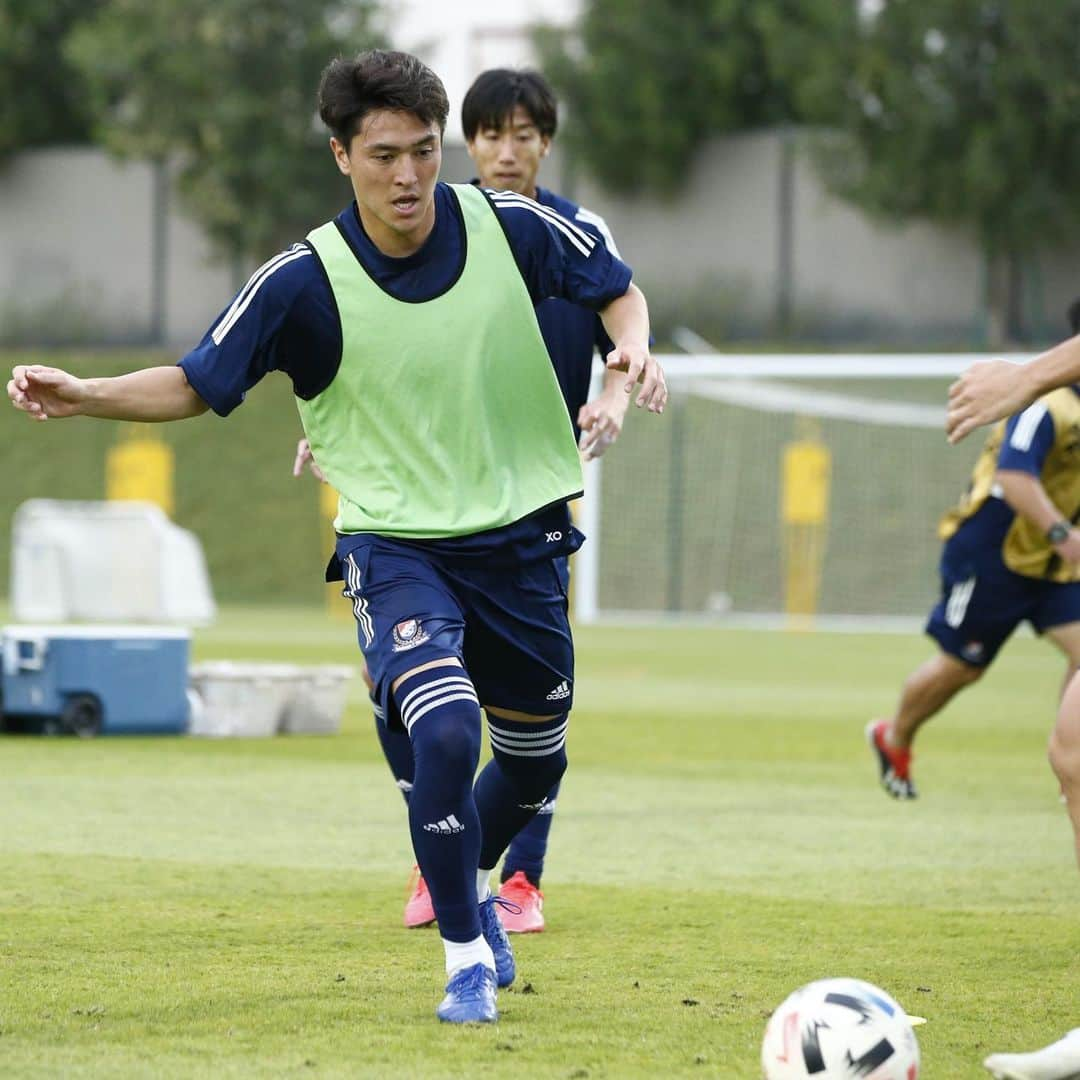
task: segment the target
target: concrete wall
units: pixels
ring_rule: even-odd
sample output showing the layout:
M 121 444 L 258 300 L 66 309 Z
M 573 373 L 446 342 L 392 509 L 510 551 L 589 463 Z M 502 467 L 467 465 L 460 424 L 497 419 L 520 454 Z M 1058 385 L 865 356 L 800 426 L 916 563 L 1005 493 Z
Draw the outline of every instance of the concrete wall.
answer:
M 170 342 L 196 340 L 232 292 L 232 274 L 214 259 L 202 230 L 179 211 L 174 197 L 165 192 L 168 204 L 161 249 L 155 241 L 156 199 L 154 169 L 146 163 L 119 164 L 91 147 L 40 150 L 18 156 L 0 172 L 0 339 L 39 337 L 43 342 L 108 343 L 153 341 L 161 331 Z M 161 253 L 164 287 L 160 312 L 155 305 L 155 255 Z
M 781 134 L 761 133 L 714 140 L 697 162 L 682 193 L 673 201 L 616 197 L 600 189 L 556 151 L 545 165 L 541 180 L 605 216 L 639 283 L 648 291 L 658 323 L 668 327 L 682 323 L 714 336 L 774 333 L 785 310 L 794 333 L 820 340 L 861 340 L 901 346 L 926 342 L 977 346 L 984 321 L 982 302 L 983 269 L 979 252 L 967 233 L 920 224 L 898 227 L 877 223 L 826 194 L 804 155 L 787 155 Z M 17 157 L 0 171 L 0 342 L 105 344 L 161 341 L 186 350 L 200 338 L 253 266 L 232 269 L 217 261 L 202 231 L 182 212 L 173 193 L 156 186 L 154 168 L 142 163 L 118 164 L 93 148 L 37 150 Z M 1051 252 L 1032 262 L 1025 291 L 1028 319 L 1037 332 L 1054 337 L 1064 329 L 1062 311 L 1080 289 L 1076 252 Z M 443 174 L 447 180 L 467 180 L 473 170 L 462 145 L 447 144 Z M 165 199 L 165 228 L 155 230 L 156 206 Z

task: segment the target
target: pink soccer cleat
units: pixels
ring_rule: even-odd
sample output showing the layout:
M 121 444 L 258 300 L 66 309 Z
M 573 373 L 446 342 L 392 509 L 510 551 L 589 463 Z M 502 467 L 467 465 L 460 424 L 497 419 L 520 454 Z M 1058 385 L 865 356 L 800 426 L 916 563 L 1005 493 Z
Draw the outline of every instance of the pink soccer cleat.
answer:
M 510 933 L 519 933 L 542 932 L 546 926 L 543 914 L 543 893 L 529 881 L 523 871 L 517 871 L 500 886 L 499 895 L 503 898 L 510 901 L 520 909 L 516 914 L 510 908 L 504 908 L 499 914 L 505 930 Z
M 436 918 L 430 894 L 425 881 L 417 866 L 414 866 L 409 888 L 409 892 L 404 911 L 403 923 L 406 928 L 419 928 L 431 925 L 435 922 Z

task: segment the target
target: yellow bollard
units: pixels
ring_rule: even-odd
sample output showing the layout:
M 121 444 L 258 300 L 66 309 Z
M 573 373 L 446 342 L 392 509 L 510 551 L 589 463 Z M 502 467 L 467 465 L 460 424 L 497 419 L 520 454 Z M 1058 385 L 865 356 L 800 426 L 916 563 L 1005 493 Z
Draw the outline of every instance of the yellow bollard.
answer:
M 785 608 L 791 629 L 810 629 L 817 610 L 827 534 L 831 465 L 831 455 L 813 421 L 802 418 L 800 437 L 786 445 L 783 455 L 781 485 L 781 519 L 784 542 Z
M 110 500 L 150 502 L 156 504 L 171 518 L 174 511 L 174 478 L 175 466 L 174 453 L 151 425 L 132 423 L 123 425 L 117 444 L 108 450 L 106 457 L 106 498 Z

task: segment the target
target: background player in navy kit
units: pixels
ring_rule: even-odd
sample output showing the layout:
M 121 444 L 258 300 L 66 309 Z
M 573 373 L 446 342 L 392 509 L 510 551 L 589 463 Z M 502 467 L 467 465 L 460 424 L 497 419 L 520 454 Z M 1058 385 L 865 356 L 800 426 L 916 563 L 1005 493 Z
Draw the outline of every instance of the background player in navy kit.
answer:
M 346 573 L 362 648 L 385 711 L 410 732 L 417 766 L 409 819 L 414 849 L 431 889 L 446 955 L 447 992 L 436 1013 L 447 1022 L 496 1020 L 495 988 L 514 979 L 513 953 L 498 920 L 487 879 L 512 837 L 536 811 L 564 769 L 568 701 L 553 709 L 547 697 L 553 686 L 573 687 L 573 654 L 563 591 L 552 561 L 581 544 L 566 507 L 582 485 L 577 448 L 532 306 L 545 297 L 557 296 L 598 309 L 615 343 L 607 364 L 625 370 L 624 393 L 640 383 L 637 406 L 661 413 L 667 397 L 662 371 L 649 354 L 647 307 L 626 266 L 580 227 L 525 202 L 500 204 L 475 188 L 438 183 L 447 101 L 441 81 L 414 56 L 377 50 L 327 66 L 318 100 L 337 168 L 351 180 L 355 201 L 334 219 L 260 268 L 180 365 L 149 368 L 114 378 L 84 379 L 41 365 L 17 365 L 7 388 L 11 402 L 36 420 L 77 415 L 157 422 L 195 416 L 210 408 L 226 416 L 271 369 L 288 373 L 315 457 L 339 497 L 337 556 Z M 472 784 L 479 753 L 481 702 L 495 756 Z
M 942 598 L 930 617 L 927 630 L 942 650 L 908 677 L 895 716 L 872 723 L 867 732 L 885 790 L 901 800 L 916 797 L 910 771 L 912 743 L 919 729 L 961 689 L 979 679 L 1013 630 L 1025 619 L 1057 645 L 1067 657 L 1066 685 L 1080 663 L 1080 533 L 1074 524 L 1080 517 L 1080 386 L 1075 385 L 1052 391 L 999 425 L 988 437 L 963 499 L 942 521 L 941 534 L 946 541 L 941 560 Z
M 557 129 L 558 105 L 552 88 L 540 74 L 530 70 L 492 69 L 477 76 L 462 104 L 462 126 L 478 175 L 474 182 L 498 192 L 500 202 L 513 195 L 524 196 L 556 211 L 605 243 L 613 255 L 619 254 L 607 225 L 600 216 L 536 184 L 539 171 Z M 594 310 L 553 298 L 536 305 L 538 321 L 585 459 L 602 455 L 620 435 L 629 403 L 619 371 L 605 371 L 602 393 L 588 401 L 595 350 L 605 356 L 613 346 Z M 546 804 L 512 841 L 502 866 L 500 894 L 514 903 L 499 914 L 509 932 L 536 932 L 544 929 L 541 877 L 559 784 L 551 790 Z M 406 733 L 387 727 L 376 706 L 376 728 L 387 760 L 399 788 L 408 801 L 414 777 L 412 746 Z M 416 875 L 405 906 L 403 925 L 413 928 L 429 925 L 435 917 L 423 875 Z M 310 455 L 306 440 L 299 441 L 293 475 L 298 475 Z

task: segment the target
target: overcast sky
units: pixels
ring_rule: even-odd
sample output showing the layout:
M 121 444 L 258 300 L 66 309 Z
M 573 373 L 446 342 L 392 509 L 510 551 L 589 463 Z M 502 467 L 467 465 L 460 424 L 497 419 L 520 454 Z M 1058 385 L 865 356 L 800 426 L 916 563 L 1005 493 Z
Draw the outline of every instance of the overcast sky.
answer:
M 516 67 L 536 62 L 528 45 L 526 28 L 532 23 L 541 21 L 564 25 L 572 21 L 581 8 L 581 0 L 500 0 L 496 5 L 489 0 L 392 0 L 384 6 L 388 12 L 387 29 L 395 47 L 418 54 L 444 81 L 450 100 L 450 113 L 446 137 L 457 142 L 461 137 L 459 118 L 461 101 L 471 81 L 484 69 L 499 66 Z

